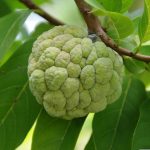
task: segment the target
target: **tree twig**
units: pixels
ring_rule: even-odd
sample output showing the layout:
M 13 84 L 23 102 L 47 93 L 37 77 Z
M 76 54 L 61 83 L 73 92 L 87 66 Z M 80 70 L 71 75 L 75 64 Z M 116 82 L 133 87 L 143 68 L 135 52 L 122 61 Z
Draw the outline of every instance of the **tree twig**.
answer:
M 42 9 L 32 2 L 32 0 L 18 0 L 25 5 L 30 9 L 34 11 L 34 12 L 38 14 L 42 17 L 44 18 L 50 23 L 54 25 L 62 25 L 64 24 L 51 16 L 46 12 Z
M 87 25 L 89 30 L 89 32 L 93 32 L 96 33 L 107 46 L 110 47 L 121 55 L 125 55 L 136 59 L 139 60 L 146 62 L 150 62 L 150 56 L 143 55 L 138 53 L 134 53 L 129 50 L 125 48 L 120 47 L 106 34 L 101 25 L 100 22 L 96 16 L 91 13 L 90 14 L 91 9 L 88 4 L 85 3 L 84 0 L 75 0 L 76 3 L 79 9 L 82 14 Z

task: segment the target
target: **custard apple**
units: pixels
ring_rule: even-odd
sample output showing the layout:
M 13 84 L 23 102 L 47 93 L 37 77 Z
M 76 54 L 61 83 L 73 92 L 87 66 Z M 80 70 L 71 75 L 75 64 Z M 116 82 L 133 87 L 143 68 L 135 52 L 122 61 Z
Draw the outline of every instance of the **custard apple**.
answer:
M 93 42 L 88 36 L 87 30 L 76 26 L 65 25 L 63 26 L 57 26 L 50 30 L 45 32 L 37 38 L 33 45 L 32 52 L 29 57 L 28 70 L 29 84 L 31 91 L 36 98 L 39 104 L 43 105 L 43 106 L 47 113 L 51 116 L 67 119 L 69 120 L 75 118 L 84 116 L 91 112 L 98 112 L 104 110 L 108 104 L 110 104 L 118 99 L 121 94 L 122 90 L 123 62 L 121 57 L 115 52 L 110 48 L 106 46 L 103 42 L 99 41 Z

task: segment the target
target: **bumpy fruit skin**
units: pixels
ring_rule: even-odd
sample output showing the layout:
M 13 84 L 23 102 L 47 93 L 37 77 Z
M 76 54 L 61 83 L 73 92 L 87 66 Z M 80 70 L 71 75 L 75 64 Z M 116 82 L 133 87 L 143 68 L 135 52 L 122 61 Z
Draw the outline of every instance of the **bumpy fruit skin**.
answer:
M 122 58 L 115 52 L 111 49 L 107 47 L 103 42 L 98 41 L 93 43 L 91 39 L 88 36 L 87 31 L 79 27 L 75 26 L 69 26 L 57 26 L 50 30 L 45 32 L 41 35 L 38 38 L 33 44 L 32 53 L 30 54 L 28 67 L 29 83 L 30 88 L 38 103 L 42 104 L 47 112 L 51 116 L 58 117 L 70 120 L 71 119 L 84 116 L 91 112 L 97 112 L 101 111 L 106 108 L 107 104 L 111 104 L 113 102 L 118 99 L 121 94 L 122 90 L 122 86 L 123 66 Z

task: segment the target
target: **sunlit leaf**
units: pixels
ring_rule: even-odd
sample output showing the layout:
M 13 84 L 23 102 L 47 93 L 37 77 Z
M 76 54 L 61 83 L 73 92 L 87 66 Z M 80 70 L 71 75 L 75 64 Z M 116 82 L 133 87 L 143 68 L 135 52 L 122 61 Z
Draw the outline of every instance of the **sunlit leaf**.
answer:
M 93 136 L 94 135 L 92 135 L 87 145 L 86 144 L 85 150 L 97 150 L 97 146 L 95 144 L 95 140 Z
M 137 75 L 136 77 L 142 81 L 145 85 L 145 86 L 149 88 L 150 86 L 150 77 L 149 79 L 150 75 L 150 64 L 148 64 L 148 69 L 146 70 L 142 73 Z
M 1 67 L 3 63 L 4 65 L 4 60 L 6 60 L 6 58 L 5 58 L 8 53 L 11 53 L 11 47 L 13 44 L 16 37 L 19 32 L 20 27 L 21 27 L 26 19 L 30 13 L 30 11 L 16 11 L 18 12 L 14 12 L 8 15 L 1 18 L 0 19 L 0 65 Z

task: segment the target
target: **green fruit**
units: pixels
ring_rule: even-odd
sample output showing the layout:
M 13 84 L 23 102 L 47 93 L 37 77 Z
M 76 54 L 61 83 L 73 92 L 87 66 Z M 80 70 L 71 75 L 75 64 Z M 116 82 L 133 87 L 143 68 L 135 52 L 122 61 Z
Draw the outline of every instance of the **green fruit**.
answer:
M 70 120 L 71 119 L 84 116 L 91 112 L 97 112 L 101 111 L 106 108 L 107 104 L 109 104 L 117 100 L 121 94 L 122 90 L 123 62 L 121 57 L 115 52 L 111 49 L 107 47 L 104 43 L 99 41 L 93 42 L 88 36 L 87 31 L 79 27 L 75 26 L 69 26 L 57 26 L 50 30 L 45 32 L 41 35 L 38 38 L 33 44 L 32 53 L 30 54 L 28 68 L 29 82 L 30 88 L 37 101 L 42 104 L 45 109 L 50 116 L 58 117 Z

